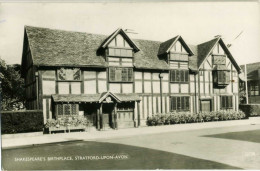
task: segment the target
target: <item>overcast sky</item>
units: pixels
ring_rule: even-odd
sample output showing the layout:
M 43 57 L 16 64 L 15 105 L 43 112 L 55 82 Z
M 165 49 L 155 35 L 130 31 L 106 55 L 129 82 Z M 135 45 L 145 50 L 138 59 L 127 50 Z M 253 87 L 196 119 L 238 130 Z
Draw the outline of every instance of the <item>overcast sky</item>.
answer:
M 134 38 L 163 41 L 167 40 L 177 35 L 181 35 L 188 44 L 199 44 L 209 40 L 213 39 L 215 35 L 222 35 L 225 43 L 232 43 L 230 50 L 237 61 L 239 65 L 247 63 L 260 62 L 260 11 L 258 2 L 176 2 L 162 2 L 160 3 L 64 3 L 0 3 L 0 57 L 5 60 L 10 64 L 21 63 L 24 27 L 26 25 L 76 31 L 109 35 L 119 27 L 126 29 L 132 29 L 139 34 L 130 34 Z M 236 40 L 235 38 L 243 31 L 243 32 Z

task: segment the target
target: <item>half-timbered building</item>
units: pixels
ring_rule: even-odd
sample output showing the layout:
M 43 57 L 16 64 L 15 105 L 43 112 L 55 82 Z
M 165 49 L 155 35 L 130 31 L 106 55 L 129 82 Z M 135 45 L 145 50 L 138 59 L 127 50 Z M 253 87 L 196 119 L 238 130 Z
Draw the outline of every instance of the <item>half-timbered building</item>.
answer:
M 98 129 L 111 127 L 116 128 L 136 127 L 146 125 L 146 119 L 153 114 L 186 111 L 192 113 L 197 113 L 203 111 L 230 110 L 238 110 L 238 74 L 241 70 L 223 40 L 219 37 L 198 45 L 190 45 L 179 35 L 164 42 L 135 39 L 131 39 L 122 29 L 118 29 L 109 36 L 44 28 L 25 26 L 22 62 L 22 75 L 25 79 L 26 93 L 26 103 L 27 109 L 42 109 L 44 114 L 44 124 L 48 118 L 57 119 L 62 116 L 82 115 L 88 118 L 92 126 Z

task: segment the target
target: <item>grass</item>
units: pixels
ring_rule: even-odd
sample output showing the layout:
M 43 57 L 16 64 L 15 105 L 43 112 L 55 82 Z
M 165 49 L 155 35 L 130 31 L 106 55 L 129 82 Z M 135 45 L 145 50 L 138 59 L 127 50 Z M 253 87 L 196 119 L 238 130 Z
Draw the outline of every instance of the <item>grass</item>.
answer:
M 254 130 L 250 131 L 234 132 L 219 134 L 207 135 L 204 137 L 209 137 L 220 138 L 236 140 L 247 141 L 251 142 L 260 143 L 260 130 Z

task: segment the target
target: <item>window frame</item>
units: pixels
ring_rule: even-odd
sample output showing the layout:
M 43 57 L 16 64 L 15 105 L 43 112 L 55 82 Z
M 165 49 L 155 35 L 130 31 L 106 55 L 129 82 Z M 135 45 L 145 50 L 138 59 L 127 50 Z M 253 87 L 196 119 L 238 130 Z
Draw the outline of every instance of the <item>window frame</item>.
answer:
M 190 111 L 191 107 L 190 98 L 189 96 L 171 96 L 170 99 L 170 111 L 172 112 L 176 111 L 177 112 L 185 112 Z M 175 100 L 175 104 L 174 102 Z
M 133 67 L 127 67 L 117 66 L 119 67 L 115 66 L 110 66 L 108 69 L 108 82 L 113 83 L 133 83 L 134 81 L 134 74 Z M 115 80 L 111 80 L 111 70 L 112 68 L 116 69 L 120 69 L 118 68 L 122 69 L 121 72 L 121 80 L 116 80 L 116 71 L 115 74 Z M 131 71 L 132 76 L 131 74 L 131 80 L 127 79 L 127 81 L 123 81 L 123 75 L 122 77 L 123 69 L 128 69 L 127 76 L 128 77 L 130 69 Z
M 233 96 L 231 95 L 226 95 L 224 96 L 220 96 L 220 109 L 222 110 L 226 110 L 233 109 Z M 223 101 L 225 105 L 224 107 L 223 105 Z
M 81 69 L 79 68 L 61 68 L 57 69 L 57 79 L 55 80 L 59 81 L 63 82 L 61 81 L 68 82 L 75 82 L 73 81 L 77 82 L 81 81 L 82 77 L 81 73 Z M 59 75 L 62 69 L 67 70 L 71 70 L 73 73 L 73 70 L 77 69 L 79 73 L 79 79 L 75 80 L 77 79 L 67 79 L 65 78 L 64 80 L 60 79 L 60 76 Z
M 170 82 L 173 83 L 189 83 L 190 79 L 189 81 L 190 78 L 189 77 L 189 70 L 179 69 L 171 69 L 170 72 Z M 173 79 L 172 74 L 175 70 L 175 81 L 172 79 L 172 77 Z M 181 75 L 183 75 L 183 80 L 185 81 L 182 81 L 182 79 Z M 177 77 L 177 72 L 178 74 L 179 77 Z M 187 75 L 187 79 L 186 77 Z
M 67 116 L 75 116 L 79 115 L 79 104 L 70 103 L 66 104 L 68 103 L 64 104 L 58 103 L 54 106 L 56 106 L 56 116 L 57 118 Z M 65 108 L 68 106 L 70 106 L 70 112 L 69 114 L 65 114 Z M 60 105 L 62 108 L 62 114 L 60 114 L 59 107 Z M 73 106 L 72 108 L 73 104 L 75 107 L 75 111 L 73 111 Z

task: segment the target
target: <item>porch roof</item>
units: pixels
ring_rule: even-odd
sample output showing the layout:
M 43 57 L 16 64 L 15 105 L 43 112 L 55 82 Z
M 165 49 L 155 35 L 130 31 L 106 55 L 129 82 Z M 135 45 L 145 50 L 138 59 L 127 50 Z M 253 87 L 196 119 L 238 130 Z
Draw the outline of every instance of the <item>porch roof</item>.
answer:
M 102 94 L 53 94 L 52 97 L 55 103 L 56 102 L 99 102 L 100 100 L 104 95 L 104 93 L 100 93 Z M 139 101 L 141 100 L 139 96 L 137 94 L 133 93 L 112 93 L 118 98 L 120 102 L 135 101 Z

